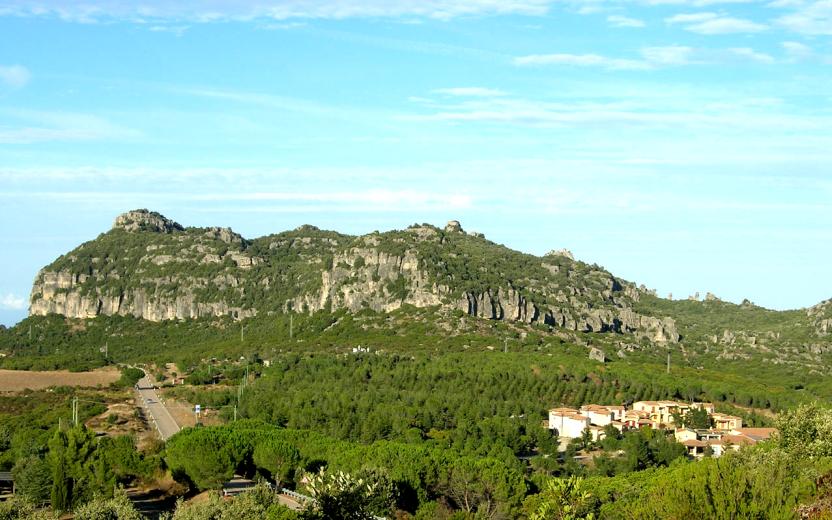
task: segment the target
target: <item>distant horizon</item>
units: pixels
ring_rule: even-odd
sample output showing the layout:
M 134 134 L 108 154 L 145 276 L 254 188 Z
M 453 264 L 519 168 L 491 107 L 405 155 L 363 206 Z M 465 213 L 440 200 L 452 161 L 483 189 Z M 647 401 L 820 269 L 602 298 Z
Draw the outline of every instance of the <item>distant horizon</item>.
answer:
M 681 298 L 710 291 L 728 302 L 746 299 L 772 309 L 805 308 L 832 297 L 828 260 L 832 256 L 832 30 L 825 0 L 635 0 L 513 0 L 507 3 L 490 0 L 231 0 L 129 3 L 118 0 L 0 0 L 0 216 L 3 252 L 0 256 L 0 323 L 22 319 L 36 270 L 107 228 L 116 214 L 143 206 L 194 225 L 225 225 L 249 237 L 306 223 L 355 234 L 452 219 L 514 249 L 535 254 L 563 247 L 623 278 Z

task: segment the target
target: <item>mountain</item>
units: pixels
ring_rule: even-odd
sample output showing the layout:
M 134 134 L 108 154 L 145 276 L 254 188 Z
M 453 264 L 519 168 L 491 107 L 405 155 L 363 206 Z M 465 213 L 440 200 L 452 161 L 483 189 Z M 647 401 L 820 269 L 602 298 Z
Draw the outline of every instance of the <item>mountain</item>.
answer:
M 204 318 L 240 320 L 275 315 L 374 311 L 383 314 L 411 308 L 430 310 L 444 330 L 456 331 L 455 319 L 468 316 L 530 332 L 557 335 L 571 343 L 597 349 L 596 358 L 623 358 L 644 353 L 659 358 L 672 351 L 675 362 L 694 368 L 714 367 L 742 371 L 752 362 L 778 378 L 788 371 L 797 380 L 829 374 L 832 363 L 832 299 L 805 310 L 777 311 L 761 308 L 747 301 L 738 305 L 715 298 L 675 300 L 658 298 L 653 291 L 617 277 L 598 266 L 575 260 L 567 250 L 555 251 L 540 257 L 511 250 L 476 233 L 466 233 L 456 220 L 441 228 L 423 223 L 401 230 L 353 236 L 307 226 L 250 240 L 225 227 L 185 227 L 155 212 L 137 209 L 116 217 L 112 229 L 55 260 L 36 275 L 30 299 L 30 316 L 63 315 L 68 318 L 90 319 L 100 316 L 125 316 L 156 323 Z
M 474 317 L 542 325 L 578 332 L 610 332 L 633 335 L 658 343 L 675 343 L 680 339 L 674 320 L 660 313 L 646 314 L 634 311 L 637 301 L 650 293 L 614 276 L 598 266 L 574 260 L 567 251 L 553 252 L 542 257 L 521 253 L 489 241 L 480 234 L 467 234 L 458 222 L 452 221 L 443 229 L 426 224 L 410 226 L 407 230 L 352 236 L 307 226 L 249 241 L 228 228 L 187 228 L 155 212 L 135 209 L 117 217 L 111 230 L 65 254 L 38 272 L 31 294 L 30 315 L 60 314 L 73 318 L 90 318 L 101 315 L 123 315 L 154 321 L 223 316 L 241 319 L 264 313 L 303 312 L 344 309 L 389 312 L 406 305 L 457 310 Z

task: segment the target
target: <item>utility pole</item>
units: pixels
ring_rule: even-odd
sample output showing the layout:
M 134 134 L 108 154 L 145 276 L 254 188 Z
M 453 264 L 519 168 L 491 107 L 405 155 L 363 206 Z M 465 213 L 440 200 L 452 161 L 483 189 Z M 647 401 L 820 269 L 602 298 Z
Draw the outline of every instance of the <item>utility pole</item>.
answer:
M 670 351 L 668 347 L 667 354 L 667 369 L 666 367 L 667 374 L 670 374 L 670 364 L 671 362 Z
M 233 421 L 236 422 L 237 418 L 237 405 L 235 405 L 234 408 L 234 417 Z
M 290 310 L 290 339 L 293 339 L 293 315 Z

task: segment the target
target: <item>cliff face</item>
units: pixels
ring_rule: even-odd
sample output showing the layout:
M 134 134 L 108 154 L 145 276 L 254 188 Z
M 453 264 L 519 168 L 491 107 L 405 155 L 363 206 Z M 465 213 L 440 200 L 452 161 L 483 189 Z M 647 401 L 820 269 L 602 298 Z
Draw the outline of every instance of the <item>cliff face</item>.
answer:
M 242 272 L 259 261 L 242 252 L 243 238 L 228 229 L 214 228 L 188 230 L 158 214 L 144 210 L 136 210 L 117 216 L 111 232 L 81 246 L 40 271 L 34 282 L 30 299 L 30 315 L 62 314 L 74 318 L 92 318 L 99 315 L 121 315 L 156 321 L 226 315 L 241 318 L 256 315 L 256 309 L 242 306 L 237 297 L 203 298 L 200 291 L 212 285 L 219 292 L 233 294 L 239 287 L 239 277 L 223 272 L 221 265 L 234 266 Z
M 827 300 L 817 305 L 812 307 L 807 310 L 807 316 L 811 319 L 817 334 L 823 336 L 832 333 L 832 300 Z
M 567 251 L 556 251 L 541 258 L 516 252 L 488 241 L 480 234 L 467 235 L 455 220 L 444 229 L 421 224 L 404 230 L 353 237 L 306 226 L 294 230 L 249 241 L 227 228 L 186 228 L 154 212 L 138 210 L 119 215 L 110 231 L 64 255 L 38 273 L 32 289 L 30 315 L 60 314 L 75 318 L 90 318 L 100 315 L 123 315 L 155 321 L 220 316 L 244 318 L 263 312 L 310 312 L 327 309 L 392 311 L 404 305 L 446 307 L 483 319 L 537 323 L 571 331 L 630 334 L 657 343 L 676 342 L 680 338 L 672 318 L 640 315 L 630 308 L 643 292 L 598 267 L 575 261 Z

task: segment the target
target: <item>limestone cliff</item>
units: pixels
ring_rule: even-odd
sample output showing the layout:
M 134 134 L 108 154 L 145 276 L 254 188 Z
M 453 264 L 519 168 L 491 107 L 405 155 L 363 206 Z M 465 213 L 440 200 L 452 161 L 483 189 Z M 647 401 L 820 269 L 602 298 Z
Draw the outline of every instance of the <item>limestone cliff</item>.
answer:
M 459 222 L 452 221 L 444 228 L 418 224 L 404 230 L 353 237 L 309 226 L 248 241 L 228 228 L 187 228 L 154 212 L 136 209 L 117 217 L 112 229 L 53 262 L 38 273 L 32 289 L 30 315 L 60 314 L 76 318 L 90 318 L 100 315 L 125 315 L 154 321 L 222 316 L 244 318 L 264 312 L 311 312 L 328 309 L 392 311 L 405 305 L 443 307 L 483 319 L 515 321 L 580 332 L 629 334 L 654 343 L 678 342 L 679 335 L 672 318 L 637 314 L 631 307 L 644 291 L 633 284 L 618 279 L 600 267 L 576 261 L 569 252 L 559 251 L 540 257 L 520 253 L 488 241 L 480 234 L 466 233 Z

